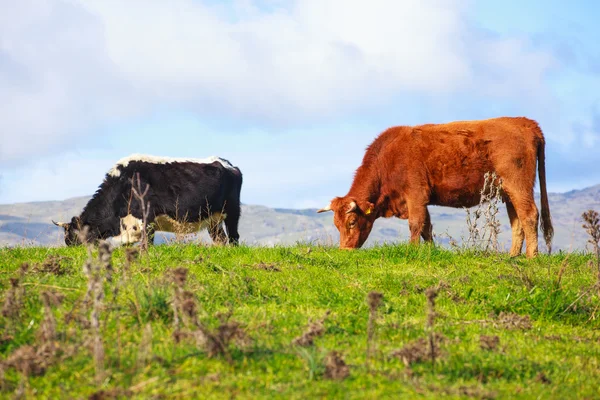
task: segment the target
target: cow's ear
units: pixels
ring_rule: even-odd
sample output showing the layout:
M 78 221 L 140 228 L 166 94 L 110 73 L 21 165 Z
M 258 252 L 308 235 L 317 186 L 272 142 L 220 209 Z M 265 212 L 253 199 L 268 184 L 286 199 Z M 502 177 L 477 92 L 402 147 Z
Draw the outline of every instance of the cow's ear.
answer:
M 82 228 L 81 219 L 79 216 L 75 216 L 73 217 L 72 218 L 71 223 L 70 225 L 76 229 L 80 229 Z
M 367 202 L 366 206 L 364 211 L 365 215 L 370 215 L 374 210 L 374 204 L 370 202 Z

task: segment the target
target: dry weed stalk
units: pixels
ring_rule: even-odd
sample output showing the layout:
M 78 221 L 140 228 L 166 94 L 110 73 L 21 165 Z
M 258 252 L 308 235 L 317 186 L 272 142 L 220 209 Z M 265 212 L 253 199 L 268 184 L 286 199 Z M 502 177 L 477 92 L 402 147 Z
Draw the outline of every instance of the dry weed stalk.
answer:
M 101 281 L 98 279 L 93 282 L 94 288 L 92 295 L 93 302 L 92 307 L 92 311 L 90 315 L 90 323 L 93 335 L 93 356 L 95 364 L 96 374 L 96 381 L 98 385 L 102 382 L 104 375 L 104 348 L 102 338 L 100 331 L 100 310 L 102 306 L 102 301 L 104 298 Z
M 151 185 L 147 184 L 143 192 L 141 189 L 141 182 L 139 172 L 136 172 L 137 184 L 135 186 L 135 180 L 132 176 L 131 181 L 132 187 L 132 191 L 137 200 L 139 201 L 142 213 L 142 227 L 141 234 L 140 251 L 144 252 L 148 252 L 148 245 L 147 222 L 149 214 L 150 208 L 150 202 L 146 203 L 145 198 Z
M 422 337 L 418 339 L 408 343 L 400 349 L 396 350 L 391 353 L 391 356 L 399 358 L 403 362 L 406 367 L 410 367 L 412 364 L 424 361 L 430 357 L 431 353 L 428 342 L 429 341 Z
M 435 332 L 435 319 L 437 315 L 435 308 L 435 300 L 440 290 L 449 287 L 444 282 L 440 282 L 437 286 L 426 289 L 425 294 L 427 301 L 427 319 L 425 329 L 428 338 L 422 337 L 408 343 L 402 348 L 391 353 L 391 356 L 399 358 L 402 360 L 406 367 L 410 367 L 414 363 L 430 360 L 432 364 L 432 372 L 434 368 L 436 360 L 443 355 L 439 345 L 446 339 L 443 335 Z
M 150 323 L 147 323 L 144 328 L 141 341 L 138 349 L 137 360 L 137 369 L 139 370 L 147 365 L 149 360 L 151 359 L 152 351 L 152 345 L 153 333 L 152 328 Z
M 113 287 L 112 294 L 112 300 L 108 310 L 115 313 L 115 319 L 118 327 L 117 330 L 117 335 L 116 342 L 118 358 L 117 359 L 120 366 L 121 359 L 121 336 L 120 313 L 120 309 L 117 305 L 117 299 L 122 287 L 128 282 L 132 263 L 136 258 L 139 253 L 139 249 L 132 247 L 125 248 L 125 262 L 121 270 L 121 274 L 117 282 Z M 108 281 L 112 281 L 112 274 L 114 271 L 110 259 L 104 261 L 105 268 L 107 272 L 106 276 Z M 105 316 L 105 327 L 111 312 L 108 311 Z M 104 251 L 106 255 L 109 249 L 107 246 Z M 108 246 L 107 242 L 104 243 Z
M 532 324 L 529 315 L 522 316 L 518 314 L 514 313 L 510 313 L 500 312 L 494 325 L 497 326 L 502 326 L 503 328 L 511 330 L 511 329 L 528 330 L 532 328 Z
M 139 249 L 132 247 L 128 247 L 125 251 L 125 255 L 126 257 L 122 272 L 123 280 L 127 280 L 131 271 L 131 267 L 134 262 L 138 258 L 139 254 Z
M 52 310 L 52 306 L 57 306 L 61 304 L 65 296 L 60 293 L 55 293 L 48 291 L 43 291 L 40 295 L 43 306 L 43 318 L 40 325 L 40 329 L 38 332 L 38 337 L 42 345 L 47 345 L 54 349 L 56 345 L 56 321 Z
M 182 333 L 181 329 L 183 312 L 183 294 L 188 272 L 187 268 L 180 267 L 172 271 L 172 277 L 174 285 L 174 295 L 172 303 L 173 313 L 174 317 L 173 322 L 174 327 L 173 332 L 173 336 L 177 344 L 182 337 Z
M 60 304 L 64 297 L 62 294 L 45 291 L 40 294 L 43 305 L 43 318 L 37 333 L 37 337 L 40 343 L 34 346 L 26 345 L 20 347 L 10 354 L 8 358 L 4 361 L 0 360 L 0 387 L 4 387 L 4 370 L 8 368 L 13 368 L 21 374 L 19 384 L 15 392 L 15 398 L 21 398 L 25 395 L 25 391 L 29 377 L 42 375 L 52 363 L 56 362 L 59 349 L 57 341 L 56 322 L 52 310 L 52 306 L 56 306 Z
M 229 344 L 234 340 L 241 344 L 246 343 L 247 339 L 246 333 L 238 322 L 228 320 L 234 312 L 230 309 L 227 313 L 217 315 L 220 321 L 219 325 L 215 330 L 211 330 L 200 322 L 198 318 L 198 308 L 195 296 L 192 292 L 185 290 L 185 285 L 187 278 L 188 272 L 187 268 L 179 267 L 173 271 L 173 281 L 175 285 L 175 295 L 172 303 L 174 314 L 174 328 L 173 337 L 176 343 L 187 337 L 192 337 L 196 339 L 197 346 L 204 347 L 210 357 L 221 355 L 225 356 L 228 362 L 232 361 L 229 351 Z M 181 330 L 182 322 L 189 329 Z
M 342 357 L 340 353 L 336 351 L 332 351 L 327 354 L 325 361 L 325 370 L 324 377 L 327 379 L 338 380 L 342 380 L 349 376 L 349 368 Z
M 598 274 L 597 279 L 597 284 L 600 291 L 600 218 L 599 213 L 591 209 L 581 214 L 584 221 L 583 227 L 591 238 L 588 241 L 593 247 L 594 252 L 596 256 L 596 261 Z
M 10 287 L 6 294 L 2 310 L 2 315 L 7 318 L 15 320 L 20 315 L 23 299 L 25 295 L 25 290 L 24 286 L 20 284 L 29 268 L 29 263 L 23 263 L 19 268 L 17 276 L 10 279 Z
M 600 298 L 600 218 L 599 213 L 591 209 L 581 214 L 584 221 L 583 227 L 591 238 L 587 241 L 592 245 L 596 257 L 597 279 L 595 284 L 590 291 L 595 287 L 598 291 L 598 295 Z M 590 319 L 595 319 L 597 310 L 599 306 L 597 306 L 590 317 Z
M 501 200 L 502 186 L 502 179 L 497 176 L 495 172 L 486 172 L 484 176 L 484 185 L 480 193 L 480 201 L 473 213 L 467 208 L 465 209 L 467 214 L 466 219 L 469 237 L 463 242 L 466 247 L 486 252 L 491 251 L 498 251 L 499 248 L 498 237 L 501 225 L 498 219 L 498 205 Z M 477 224 L 483 216 L 483 221 L 481 227 Z
M 432 364 L 432 370 L 435 366 L 436 354 L 435 319 L 436 315 L 435 306 L 435 300 L 439 292 L 439 288 L 435 287 L 431 287 L 426 290 L 427 305 L 428 304 L 426 329 L 428 333 L 430 353 L 430 357 Z
M 369 307 L 369 316 L 367 330 L 367 344 L 366 365 L 368 370 L 370 363 L 374 349 L 374 345 L 373 340 L 375 332 L 375 324 L 377 317 L 377 311 L 383 299 L 383 294 L 375 291 L 370 291 L 367 296 L 367 303 Z
M 5 371 L 4 366 L 2 362 L 0 362 L 0 392 L 2 392 L 6 390 L 5 373 Z
M 488 350 L 491 351 L 496 350 L 500 342 L 500 338 L 496 335 L 492 336 L 484 335 L 480 335 L 480 348 L 484 350 Z
M 313 345 L 315 339 L 323 335 L 325 331 L 324 324 L 325 321 L 330 314 L 330 310 L 327 310 L 323 317 L 319 320 L 310 322 L 305 331 L 302 335 L 292 340 L 292 345 L 296 345 L 305 347 Z
M 588 243 L 592 244 L 596 257 L 597 271 L 597 278 L 596 283 L 580 294 L 560 315 L 567 313 L 571 308 L 575 308 L 578 302 L 583 298 L 589 295 L 594 289 L 598 290 L 598 296 L 600 296 L 600 215 L 595 211 L 590 209 L 582 214 L 582 217 L 584 221 L 583 227 L 590 236 Z M 590 316 L 590 320 L 594 320 L 596 318 L 597 306 Z
M 61 261 L 70 258 L 66 257 L 54 255 L 49 255 L 43 263 L 34 265 L 33 271 L 43 273 L 51 273 L 57 275 L 63 275 L 66 273 L 66 269 L 61 265 Z
M 92 245 L 87 243 L 88 251 L 88 257 L 85 262 L 82 270 L 88 279 L 88 284 L 83 303 L 86 310 L 91 302 L 92 308 L 90 314 L 90 326 L 92 330 L 92 351 L 94 360 L 96 375 L 96 381 L 99 386 L 104 378 L 104 361 L 105 355 L 100 326 L 100 316 L 103 305 L 104 295 L 104 280 L 112 281 L 112 276 L 113 270 L 111 262 L 112 252 L 111 248 L 106 241 L 100 241 L 98 249 L 98 263 L 94 262 L 92 254 Z M 80 234 L 80 239 L 87 237 L 87 225 Z
M 216 330 L 212 331 L 209 330 L 201 324 L 197 323 L 198 329 L 203 333 L 206 338 L 206 345 L 209 357 L 219 354 L 225 355 L 228 361 L 231 362 L 231 357 L 228 350 L 229 344 L 234 340 L 241 344 L 245 344 L 249 341 L 246 333 L 238 322 L 229 320 L 232 314 L 232 310 L 228 311 L 230 312 L 220 315 L 220 323 Z

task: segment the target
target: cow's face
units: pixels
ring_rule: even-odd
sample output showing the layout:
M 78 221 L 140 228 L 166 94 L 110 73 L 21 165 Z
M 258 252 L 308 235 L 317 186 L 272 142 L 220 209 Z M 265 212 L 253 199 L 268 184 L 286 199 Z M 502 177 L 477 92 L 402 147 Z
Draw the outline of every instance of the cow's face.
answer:
M 328 207 L 318 210 L 319 213 L 329 211 L 334 211 L 334 223 L 340 234 L 340 249 L 351 249 L 360 248 L 367 239 L 372 229 L 375 218 L 374 207 L 373 203 L 367 202 L 360 202 L 350 197 L 337 197 L 333 199 Z
M 79 236 L 79 232 L 82 226 L 80 218 L 75 215 L 70 222 L 59 222 L 51 221 L 56 225 L 62 227 L 64 230 L 64 238 L 66 246 L 73 246 L 82 244 Z M 88 234 L 88 240 L 91 240 L 89 233 Z
M 141 240 L 142 231 L 143 227 L 143 222 L 141 219 L 137 218 L 130 214 L 120 219 L 120 235 L 114 238 L 119 244 L 130 244 L 135 243 Z

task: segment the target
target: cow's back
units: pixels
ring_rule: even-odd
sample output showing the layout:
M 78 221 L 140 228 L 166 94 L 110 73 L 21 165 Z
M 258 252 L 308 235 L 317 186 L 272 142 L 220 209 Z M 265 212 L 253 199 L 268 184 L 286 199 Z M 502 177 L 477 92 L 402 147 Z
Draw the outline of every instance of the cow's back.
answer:
M 142 183 L 142 191 L 146 183 L 150 187 L 146 200 L 152 203 L 154 209 L 157 214 L 165 214 L 172 218 L 189 222 L 196 222 L 212 213 L 221 212 L 224 207 L 228 192 L 235 183 L 235 176 L 237 168 L 217 161 L 206 163 L 187 162 L 155 163 L 140 161 L 130 161 L 127 166 L 121 169 L 120 178 L 128 181 L 139 172 Z M 125 203 L 119 208 L 128 207 Z
M 504 117 L 477 121 L 458 121 L 442 124 L 429 124 L 410 127 L 401 127 L 391 128 L 379 137 L 386 145 L 381 147 L 379 157 L 380 174 L 389 175 L 399 192 L 414 190 L 417 185 L 419 190 L 431 193 L 431 204 L 451 206 L 471 206 L 478 203 L 486 172 L 495 172 L 506 180 L 516 175 L 525 176 L 529 182 L 535 178 L 537 144 L 544 139 L 537 122 L 524 118 Z

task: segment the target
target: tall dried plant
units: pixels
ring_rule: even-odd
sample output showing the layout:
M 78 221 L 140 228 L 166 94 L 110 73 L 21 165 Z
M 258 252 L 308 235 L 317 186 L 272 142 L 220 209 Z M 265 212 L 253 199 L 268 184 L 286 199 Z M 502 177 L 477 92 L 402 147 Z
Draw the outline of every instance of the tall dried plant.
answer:
M 591 209 L 581 214 L 584 221 L 583 227 L 586 231 L 590 237 L 588 241 L 592 246 L 594 252 L 596 256 L 596 264 L 598 273 L 597 280 L 598 285 L 600 288 L 600 218 L 599 213 Z
M 22 305 L 25 294 L 25 288 L 21 283 L 25 275 L 29 268 L 29 263 L 23 263 L 19 269 L 16 277 L 10 278 L 10 287 L 6 293 L 2 309 L 2 315 L 6 318 L 14 320 L 19 316 L 22 308 Z
M 150 201 L 146 202 L 145 197 L 149 191 L 150 185 L 146 184 L 145 188 L 142 192 L 141 185 L 141 181 L 139 172 L 136 172 L 135 178 L 137 178 L 137 183 L 134 177 L 131 178 L 132 191 L 134 195 L 140 204 L 140 206 L 142 213 L 142 224 L 141 237 L 140 250 L 143 252 L 147 252 L 148 248 L 148 237 L 147 230 L 148 224 L 147 224 L 150 208 Z
M 174 285 L 174 294 L 172 303 L 173 313 L 173 335 L 175 342 L 179 342 L 182 335 L 183 302 L 183 294 L 185 290 L 185 284 L 187 279 L 188 269 L 183 267 L 179 267 L 172 271 L 172 277 Z
M 438 294 L 439 288 L 437 287 L 431 287 L 426 290 L 427 306 L 427 317 L 426 330 L 428 334 L 430 357 L 432 364 L 432 369 L 434 369 L 435 365 L 436 356 L 437 352 L 436 351 L 437 347 L 435 331 L 435 320 L 436 316 L 435 305 L 435 300 Z
M 137 368 L 138 370 L 143 368 L 147 365 L 151 358 L 152 354 L 152 343 L 153 333 L 152 328 L 150 323 L 147 323 L 144 328 L 141 341 L 139 345 L 137 357 Z
M 216 329 L 212 330 L 200 322 L 198 315 L 198 306 L 195 296 L 192 292 L 185 289 L 188 272 L 186 268 L 181 267 L 174 270 L 172 275 L 175 288 L 175 292 L 173 300 L 174 322 L 174 326 L 173 337 L 176 343 L 185 338 L 195 338 L 198 347 L 202 347 L 207 351 L 209 358 L 218 355 L 223 355 L 230 364 L 232 360 L 229 350 L 229 345 L 233 340 L 240 344 L 245 344 L 248 340 L 246 333 L 240 324 L 235 321 L 230 321 L 233 311 L 231 308 L 227 313 L 219 315 L 220 324 Z M 183 330 L 181 326 L 185 326 Z
M 88 257 L 84 263 L 83 267 L 83 271 L 88 280 L 87 288 L 83 303 L 84 309 L 88 309 L 91 303 L 91 309 L 89 319 L 92 337 L 92 350 L 96 375 L 96 382 L 99 386 L 105 377 L 104 367 L 105 351 L 101 331 L 100 317 L 103 306 L 104 294 L 104 280 L 112 282 L 113 269 L 111 261 L 112 255 L 112 250 L 109 244 L 105 241 L 100 242 L 98 248 L 98 261 L 94 262 L 92 251 L 93 247 L 91 243 L 86 243 L 87 231 L 88 227 L 86 225 L 80 233 L 80 240 L 87 245 L 88 253 Z
M 367 303 L 369 307 L 369 316 L 367 330 L 367 344 L 366 365 L 368 370 L 370 366 L 370 361 L 372 357 L 374 350 L 374 346 L 375 324 L 377 317 L 377 311 L 383 299 L 383 294 L 379 292 L 373 291 L 367 295 Z
M 466 219 L 468 231 L 468 236 L 466 240 L 463 237 L 463 242 L 465 247 L 486 252 L 499 250 L 498 238 L 501 224 L 498 218 L 499 209 L 498 207 L 502 197 L 502 179 L 497 176 L 495 172 L 486 172 L 484 176 L 484 184 L 480 194 L 480 199 L 479 203 L 474 211 L 466 209 Z

